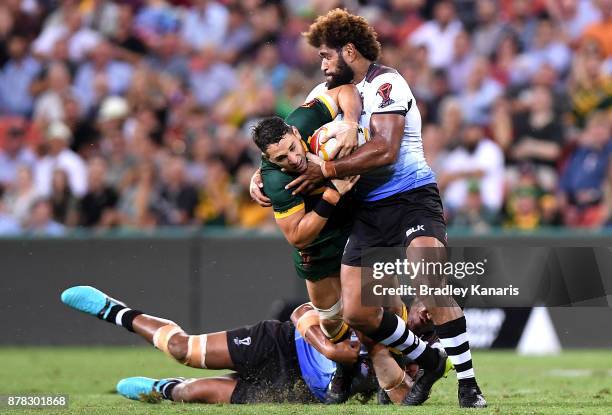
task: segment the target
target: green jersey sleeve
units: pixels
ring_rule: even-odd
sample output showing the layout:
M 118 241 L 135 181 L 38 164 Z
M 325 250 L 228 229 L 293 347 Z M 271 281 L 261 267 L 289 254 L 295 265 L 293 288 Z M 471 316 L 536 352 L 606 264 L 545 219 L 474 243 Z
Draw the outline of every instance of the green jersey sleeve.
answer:
M 303 197 L 299 195 L 292 195 L 291 190 L 285 189 L 285 186 L 292 181 L 294 177 L 281 171 L 279 168 L 263 158 L 261 168 L 261 173 L 264 186 L 264 192 L 271 200 L 275 218 L 277 219 L 287 217 L 301 210 L 305 209 L 305 203 Z
M 288 125 L 295 126 L 300 133 L 301 137 L 304 142 L 308 142 L 308 140 L 316 130 L 325 124 L 334 120 L 337 114 L 337 108 L 335 102 L 327 94 L 323 94 L 297 108 L 291 113 L 287 117 L 285 121 Z

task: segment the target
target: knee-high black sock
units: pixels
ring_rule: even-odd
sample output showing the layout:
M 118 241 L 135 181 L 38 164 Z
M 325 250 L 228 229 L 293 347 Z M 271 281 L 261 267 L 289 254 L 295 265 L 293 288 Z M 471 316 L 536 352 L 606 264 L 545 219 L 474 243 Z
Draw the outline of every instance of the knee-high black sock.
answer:
M 430 347 L 426 342 L 422 341 L 408 328 L 406 324 L 400 317 L 393 313 L 388 311 L 384 311 L 380 326 L 374 332 L 366 333 L 372 340 L 396 349 L 400 351 L 409 358 L 417 363 L 425 369 L 434 369 L 438 364 L 440 357 L 438 352 Z
M 137 310 L 133 310 L 125 306 L 119 304 L 115 304 L 106 312 L 98 317 L 101 319 L 107 321 L 126 328 L 129 332 L 134 332 L 132 324 L 135 317 L 139 315 L 143 314 L 143 312 Z
M 473 368 L 470 348 L 466 328 L 466 321 L 464 316 L 459 318 L 445 323 L 435 327 L 435 330 L 440 339 L 441 343 L 448 355 L 455 368 L 458 380 L 460 384 L 476 386 L 477 385 Z

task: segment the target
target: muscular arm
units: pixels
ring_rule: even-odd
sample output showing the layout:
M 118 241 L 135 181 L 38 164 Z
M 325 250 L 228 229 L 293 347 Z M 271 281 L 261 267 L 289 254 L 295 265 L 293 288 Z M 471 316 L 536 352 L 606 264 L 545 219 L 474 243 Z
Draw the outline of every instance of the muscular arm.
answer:
M 320 353 L 332 361 L 334 344 L 330 342 L 321 329 L 319 324 L 317 324 L 312 326 L 306 331 L 305 340 L 316 349 Z M 292 323 L 296 326 L 298 321 L 307 311 L 314 310 L 312 306 L 306 303 L 297 307 L 292 313 L 290 318 Z
M 336 102 L 338 106 L 342 111 L 344 120 L 357 123 L 361 115 L 362 107 L 360 94 L 357 89 L 353 84 L 346 84 L 332 89 L 327 92 Z
M 303 210 L 301 210 L 287 217 L 281 218 L 276 218 L 276 222 L 283 233 L 288 242 L 296 248 L 301 249 L 309 245 L 319 234 L 327 222 L 327 218 L 322 217 L 313 211 L 307 213 Z
M 355 175 L 364 173 L 376 168 L 394 163 L 397 159 L 402 138 L 404 133 L 405 117 L 398 114 L 373 114 L 370 121 L 370 130 L 372 138 L 369 142 L 360 147 L 353 153 L 339 160 L 333 161 L 336 173 L 335 177 L 341 177 Z
M 397 160 L 405 123 L 405 117 L 398 114 L 373 114 L 370 121 L 371 140 L 346 157 L 333 161 L 328 161 L 319 166 L 309 161 L 307 170 L 286 186 L 293 189 L 293 194 L 308 192 L 327 178 L 332 178 L 354 176 L 362 174 L 379 167 L 391 164 Z
M 301 249 L 309 245 L 319 234 L 327 222 L 327 218 L 321 216 L 313 210 L 307 213 L 302 209 L 288 216 L 280 218 L 276 217 L 276 221 L 288 242 L 296 248 Z M 340 196 L 338 192 L 329 188 L 325 190 L 322 196 L 323 199 L 334 205 L 339 201 Z

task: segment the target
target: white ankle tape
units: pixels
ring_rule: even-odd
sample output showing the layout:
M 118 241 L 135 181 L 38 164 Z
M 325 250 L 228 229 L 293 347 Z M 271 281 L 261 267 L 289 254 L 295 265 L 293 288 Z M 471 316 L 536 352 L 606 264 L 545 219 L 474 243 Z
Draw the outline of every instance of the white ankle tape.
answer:
M 341 299 L 328 309 L 322 309 L 315 307 L 317 306 L 312 305 L 313 307 L 318 313 L 321 320 L 342 320 L 342 301 Z
M 168 344 L 170 340 L 175 334 L 183 332 L 182 328 L 177 325 L 173 323 L 161 327 L 155 332 L 153 338 L 153 342 L 154 346 L 165 353 L 171 357 L 173 357 L 168 349 Z

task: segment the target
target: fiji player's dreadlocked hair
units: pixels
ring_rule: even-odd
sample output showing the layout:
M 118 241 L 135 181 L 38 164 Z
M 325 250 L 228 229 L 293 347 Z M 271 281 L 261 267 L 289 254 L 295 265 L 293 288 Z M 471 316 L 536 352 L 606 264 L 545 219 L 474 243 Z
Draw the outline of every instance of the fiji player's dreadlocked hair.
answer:
M 336 50 L 340 48 L 351 42 L 359 52 L 367 59 L 371 61 L 376 61 L 381 53 L 381 46 L 377 38 L 377 34 L 374 30 L 363 17 L 354 15 L 343 9 L 338 8 L 328 12 L 325 16 L 319 16 L 309 28 L 308 32 L 303 33 L 309 44 L 316 48 L 325 45 Z

